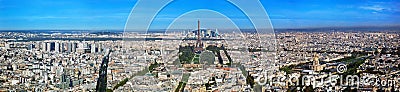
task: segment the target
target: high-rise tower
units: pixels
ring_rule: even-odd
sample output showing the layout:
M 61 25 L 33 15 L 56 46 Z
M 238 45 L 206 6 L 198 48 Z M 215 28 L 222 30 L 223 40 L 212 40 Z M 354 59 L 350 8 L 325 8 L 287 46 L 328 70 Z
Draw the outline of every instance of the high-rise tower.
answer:
M 197 53 L 201 53 L 203 51 L 203 47 L 201 42 L 201 38 L 200 25 L 200 20 L 198 20 L 198 24 L 197 35 L 197 44 L 196 42 L 195 50 L 193 50 Z
M 198 24 L 197 37 L 197 47 L 201 47 L 200 43 L 201 45 L 201 37 L 200 39 L 201 35 L 200 32 L 201 34 L 200 29 L 200 20 L 198 20 Z

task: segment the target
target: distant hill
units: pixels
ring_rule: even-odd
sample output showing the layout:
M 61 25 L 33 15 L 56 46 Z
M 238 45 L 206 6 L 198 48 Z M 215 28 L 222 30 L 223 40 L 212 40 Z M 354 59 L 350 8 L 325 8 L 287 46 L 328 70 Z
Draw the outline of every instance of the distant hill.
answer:
M 400 32 L 400 25 L 398 26 L 367 26 L 347 27 L 329 27 L 309 28 L 276 28 L 274 29 L 275 33 L 290 32 Z M 0 32 L 12 32 L 41 33 L 83 33 L 102 34 L 119 34 L 124 32 L 123 28 L 120 30 L 0 30 Z M 169 30 L 163 29 L 151 29 L 146 33 L 162 33 L 169 32 L 167 33 L 174 32 L 184 32 L 192 30 L 193 29 L 167 29 Z M 218 29 L 219 33 L 231 32 L 234 31 L 239 32 L 239 29 L 222 29 Z M 240 29 L 242 32 L 249 33 L 253 33 L 257 31 L 254 29 Z M 136 30 L 132 31 L 128 31 L 131 32 L 145 33 L 145 31 L 147 30 Z
M 359 26 L 357 27 L 330 27 L 312 28 L 306 28 L 288 29 L 275 29 L 276 34 L 277 33 L 286 32 L 400 32 L 400 26 Z

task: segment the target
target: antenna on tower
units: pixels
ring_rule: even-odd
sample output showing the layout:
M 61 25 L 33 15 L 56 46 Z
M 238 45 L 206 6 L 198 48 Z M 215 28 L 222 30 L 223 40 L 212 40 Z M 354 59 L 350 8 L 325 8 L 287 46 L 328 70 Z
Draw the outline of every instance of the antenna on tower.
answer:
M 197 30 L 198 34 L 198 40 L 200 37 L 200 20 L 198 20 L 198 32 Z
M 197 41 L 197 46 L 200 47 L 201 41 L 201 40 L 200 36 L 201 38 L 200 33 L 200 20 L 198 18 L 198 25 L 197 36 L 198 34 Z

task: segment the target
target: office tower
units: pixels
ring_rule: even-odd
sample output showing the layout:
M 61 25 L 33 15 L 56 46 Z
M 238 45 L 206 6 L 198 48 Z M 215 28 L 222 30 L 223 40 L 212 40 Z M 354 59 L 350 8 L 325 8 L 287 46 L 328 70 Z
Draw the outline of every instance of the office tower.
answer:
M 6 49 L 10 49 L 10 43 L 6 43 L 5 46 Z
M 60 49 L 60 43 L 59 42 L 55 42 L 55 48 L 54 46 L 55 52 L 61 52 Z
M 82 42 L 78 44 L 78 48 L 88 48 L 88 43 L 84 42 Z
M 77 47 L 76 52 L 81 53 L 86 53 L 89 49 L 88 44 L 86 42 L 82 42 L 78 44 L 78 49 Z
M 46 51 L 49 52 L 51 51 L 51 43 L 50 42 L 46 43 L 47 48 L 46 46 Z
M 101 44 L 97 44 L 97 52 L 102 52 L 102 45 Z
M 64 52 L 65 50 L 65 43 L 61 42 L 60 43 L 60 52 Z
M 42 42 L 41 49 L 43 51 L 47 51 L 47 43 L 46 42 Z
M 36 47 L 35 46 L 34 44 L 30 44 L 27 46 L 27 50 L 32 50 Z
M 91 46 L 91 53 L 96 53 L 96 44 L 93 43 Z
M 76 52 L 77 44 L 78 43 L 72 43 L 71 49 L 72 51 L 70 52 Z
M 67 44 L 67 52 L 72 52 L 72 44 L 73 43 L 69 42 Z

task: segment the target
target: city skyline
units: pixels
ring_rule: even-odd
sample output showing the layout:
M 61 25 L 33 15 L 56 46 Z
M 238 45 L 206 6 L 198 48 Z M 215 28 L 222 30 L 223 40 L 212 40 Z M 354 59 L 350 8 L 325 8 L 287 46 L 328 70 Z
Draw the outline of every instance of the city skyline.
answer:
M 39 30 L 43 29 L 48 30 L 119 30 L 124 29 L 125 23 L 129 15 L 132 8 L 136 4 L 137 0 L 122 0 L 112 1 L 108 0 L 94 1 L 77 1 L 73 0 L 65 1 L 16 1 L 0 0 L 0 11 L 0 30 Z M 400 5 L 399 1 L 385 0 L 371 0 L 363 2 L 353 1 L 307 1 L 307 2 L 287 0 L 280 1 L 272 0 L 262 0 L 260 1 L 267 12 L 274 28 L 304 28 L 327 27 L 381 26 L 399 26 L 398 22 L 400 18 L 400 10 L 395 7 Z M 205 2 L 186 2 L 177 0 L 173 2 L 182 2 L 187 6 L 175 6 L 169 10 L 173 12 L 161 13 L 155 19 L 155 24 L 153 25 L 155 29 L 168 25 L 166 21 L 172 21 L 179 12 L 172 11 L 182 9 L 197 7 L 211 9 L 217 9 L 229 12 L 232 7 L 228 6 L 223 6 L 222 1 L 212 1 L 215 3 L 210 5 Z M 247 22 L 242 20 L 246 18 L 246 17 L 236 13 L 232 13 L 232 15 L 228 16 L 231 20 L 240 22 L 240 24 L 235 24 L 242 28 L 251 28 Z M 206 23 L 208 21 L 221 19 L 224 21 L 228 20 L 216 14 L 214 14 L 203 18 L 202 20 Z M 181 28 L 185 26 L 189 26 L 193 24 L 183 20 L 177 28 Z M 188 19 L 198 17 L 203 15 L 195 14 L 187 17 Z M 209 28 L 213 28 L 211 25 Z
M 0 0 L 0 92 L 39 92 L 56 91 L 85 92 L 216 92 L 310 92 L 318 91 L 355 92 L 400 92 L 400 22 L 400 1 L 388 0 L 373 0 L 355 1 L 333 0 L 166 0 Z

